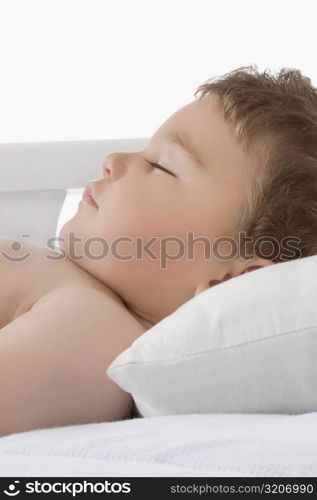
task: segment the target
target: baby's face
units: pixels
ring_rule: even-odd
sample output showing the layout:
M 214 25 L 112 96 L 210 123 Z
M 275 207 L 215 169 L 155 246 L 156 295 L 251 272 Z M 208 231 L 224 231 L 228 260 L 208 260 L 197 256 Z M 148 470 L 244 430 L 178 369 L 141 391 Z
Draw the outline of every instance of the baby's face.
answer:
M 212 243 L 218 237 L 232 235 L 238 212 L 245 197 L 247 178 L 255 171 L 254 159 L 246 155 L 236 140 L 233 131 L 211 103 L 195 101 L 186 105 L 168 118 L 156 132 L 143 150 L 131 153 L 113 153 L 106 156 L 102 169 L 102 177 L 91 182 L 90 186 L 98 208 L 82 201 L 75 216 L 63 226 L 59 236 L 68 240 L 70 231 L 82 240 L 75 247 L 75 254 L 83 256 L 81 260 L 72 259 L 81 267 L 118 293 L 134 310 L 140 312 L 151 321 L 156 322 L 172 312 L 196 293 L 208 287 L 209 280 L 222 278 L 227 262 L 213 258 L 205 259 L 205 246 L 198 242 L 192 248 L 192 258 L 188 259 L 190 231 L 194 238 L 205 237 Z M 187 138 L 197 160 L 179 144 L 172 141 L 173 133 Z M 152 164 L 157 164 L 166 170 L 157 169 Z M 106 245 L 110 246 L 106 258 Z M 91 243 L 84 245 L 89 237 Z

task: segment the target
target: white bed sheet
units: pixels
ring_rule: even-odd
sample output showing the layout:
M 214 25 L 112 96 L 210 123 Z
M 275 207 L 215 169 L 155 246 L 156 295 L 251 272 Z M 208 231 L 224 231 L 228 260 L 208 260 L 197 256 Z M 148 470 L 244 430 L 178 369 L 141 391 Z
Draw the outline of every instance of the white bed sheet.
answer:
M 129 419 L 115 422 L 58 427 L 8 435 L 0 439 L 0 476 L 43 477 L 84 477 L 156 477 L 160 476 L 203 477 L 266 477 L 317 476 L 317 412 L 299 415 L 249 414 L 191 414 Z

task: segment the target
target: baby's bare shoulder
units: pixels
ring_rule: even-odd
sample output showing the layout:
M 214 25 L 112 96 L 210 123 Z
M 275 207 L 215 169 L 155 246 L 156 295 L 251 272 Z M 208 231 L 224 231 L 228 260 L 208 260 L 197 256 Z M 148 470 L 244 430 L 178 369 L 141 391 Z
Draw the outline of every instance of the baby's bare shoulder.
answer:
M 77 284 L 67 284 L 51 291 L 39 299 L 34 305 L 32 310 L 40 313 L 49 307 L 51 311 L 55 309 L 63 310 L 63 315 L 64 321 L 70 321 L 75 320 L 73 315 L 76 310 L 78 316 L 83 316 L 93 321 L 94 327 L 100 324 L 109 331 L 127 328 L 129 331 L 142 334 L 146 329 L 130 312 L 116 294 L 112 293 L 110 289 L 99 290 L 79 283 Z
M 97 290 L 82 286 L 69 285 L 53 290 L 37 301 L 33 307 L 0 330 L 0 390 L 1 396 L 0 407 L 2 418 L 0 425 L 0 436 L 13 432 L 21 432 L 41 427 L 116 420 L 124 419 L 131 413 L 133 402 L 131 395 L 123 390 L 106 375 L 106 371 L 111 362 L 146 330 L 119 302 Z M 27 398 L 21 398 L 20 394 L 27 394 Z

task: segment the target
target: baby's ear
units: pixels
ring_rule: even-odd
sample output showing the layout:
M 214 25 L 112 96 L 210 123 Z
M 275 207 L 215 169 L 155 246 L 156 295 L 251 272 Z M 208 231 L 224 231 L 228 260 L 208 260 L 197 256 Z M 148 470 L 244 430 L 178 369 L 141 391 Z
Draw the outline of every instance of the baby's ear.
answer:
M 209 287 L 215 286 L 216 285 L 227 280 L 232 278 L 233 277 L 229 274 L 231 273 L 226 273 L 226 274 L 223 278 L 218 280 L 214 279 L 211 279 L 209 282 Z
M 227 273 L 223 279 L 211 279 L 206 283 L 203 285 L 198 286 L 195 291 L 194 296 L 201 292 L 218 284 L 226 280 L 231 278 L 230 274 Z
M 240 274 L 242 274 L 264 267 L 275 264 L 273 261 L 265 259 L 258 258 L 252 261 L 252 264 L 250 261 L 249 263 L 245 262 L 245 266 L 243 270 Z

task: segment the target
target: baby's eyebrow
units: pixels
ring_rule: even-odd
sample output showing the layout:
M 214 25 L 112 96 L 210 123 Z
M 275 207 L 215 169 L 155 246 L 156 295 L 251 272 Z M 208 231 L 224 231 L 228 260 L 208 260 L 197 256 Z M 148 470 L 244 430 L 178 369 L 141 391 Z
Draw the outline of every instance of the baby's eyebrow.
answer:
M 177 144 L 183 148 L 187 154 L 191 157 L 193 161 L 201 167 L 204 168 L 204 166 L 200 157 L 195 149 L 192 144 L 189 135 L 184 131 L 181 132 L 177 131 L 171 131 L 173 132 L 169 132 L 166 136 L 167 141 L 173 144 Z

